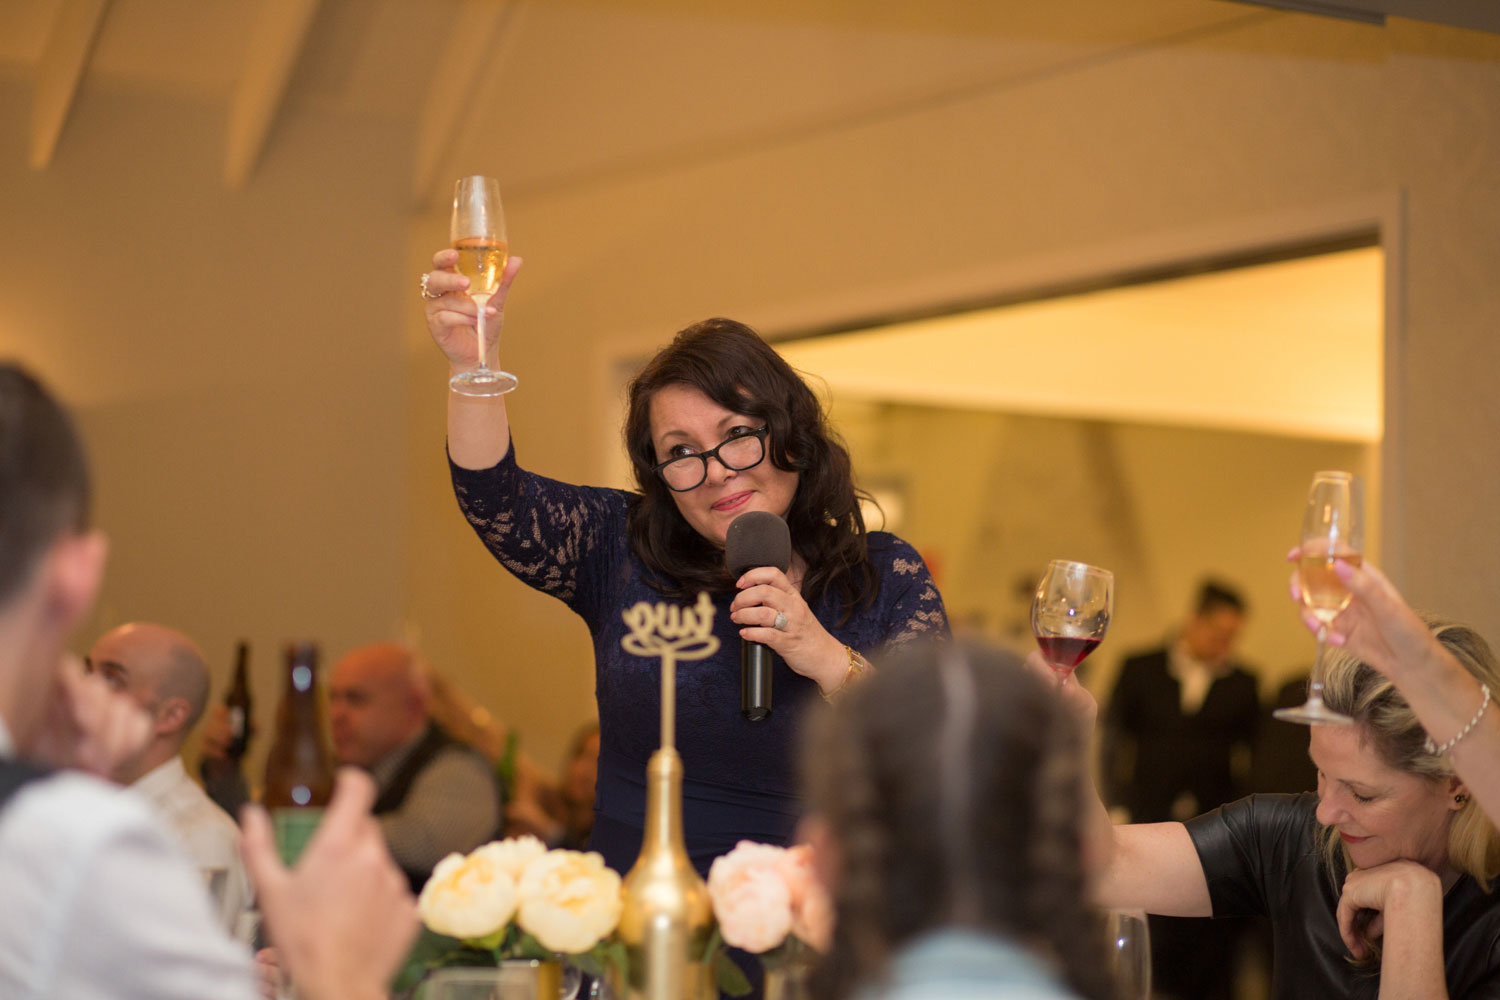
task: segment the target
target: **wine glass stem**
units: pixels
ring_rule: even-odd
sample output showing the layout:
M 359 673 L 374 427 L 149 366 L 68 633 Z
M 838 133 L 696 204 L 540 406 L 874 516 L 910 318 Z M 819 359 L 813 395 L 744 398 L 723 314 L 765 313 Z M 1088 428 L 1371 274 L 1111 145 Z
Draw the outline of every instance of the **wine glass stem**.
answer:
M 1309 699 L 1322 700 L 1323 684 L 1323 667 L 1326 644 L 1327 630 L 1327 624 L 1319 626 L 1317 634 L 1315 658 L 1312 671 L 1309 695 Z
M 487 303 L 490 297 L 488 294 L 474 294 L 473 298 L 477 305 L 476 326 L 478 370 L 487 370 L 486 354 L 485 323 Z

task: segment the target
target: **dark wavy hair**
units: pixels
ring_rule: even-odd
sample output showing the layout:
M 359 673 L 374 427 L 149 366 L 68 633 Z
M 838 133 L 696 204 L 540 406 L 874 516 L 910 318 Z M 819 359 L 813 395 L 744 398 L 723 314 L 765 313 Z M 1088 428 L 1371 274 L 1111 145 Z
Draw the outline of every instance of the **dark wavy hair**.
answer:
M 723 563 L 723 549 L 702 536 L 680 515 L 670 490 L 652 470 L 658 462 L 650 427 L 650 404 L 655 392 L 673 384 L 692 387 L 727 409 L 764 422 L 769 428 L 767 461 L 800 477 L 786 518 L 793 546 L 808 568 L 801 589 L 810 604 L 832 589 L 841 600 L 845 615 L 875 599 L 878 582 L 868 551 L 866 533 L 848 451 L 830 425 L 819 401 L 795 370 L 748 326 L 728 319 L 712 318 L 684 329 L 630 382 L 624 436 L 640 495 L 629 511 L 628 532 L 632 548 L 652 572 L 648 580 L 658 590 L 678 600 L 689 601 L 701 590 L 722 594 L 734 585 Z
M 827 823 L 839 856 L 833 898 L 836 921 L 831 949 L 814 971 L 812 995 L 839 1000 L 885 978 L 893 952 L 925 932 L 954 926 L 992 933 L 1033 951 L 1081 996 L 1098 1000 L 1115 995 L 1104 946 L 1103 921 L 1086 902 L 1082 823 L 1086 770 L 1079 730 L 1059 699 L 1011 654 L 968 642 L 916 644 L 882 659 L 880 669 L 848 693 L 835 710 L 810 725 L 802 764 L 810 812 Z

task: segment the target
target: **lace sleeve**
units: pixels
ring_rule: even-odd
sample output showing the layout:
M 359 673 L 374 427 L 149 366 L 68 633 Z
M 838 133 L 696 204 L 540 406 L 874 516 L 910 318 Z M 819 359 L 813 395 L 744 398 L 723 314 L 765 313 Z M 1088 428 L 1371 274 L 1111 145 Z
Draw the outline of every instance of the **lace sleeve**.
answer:
M 951 634 L 942 598 L 921 556 L 907 543 L 893 536 L 886 536 L 889 544 L 877 545 L 872 542 L 871 552 L 881 576 L 881 590 L 878 601 L 884 611 L 885 627 L 884 640 L 888 648 L 896 649 L 920 638 L 947 638 Z
M 527 585 L 557 598 L 583 614 L 593 595 L 589 584 L 608 578 L 606 562 L 625 547 L 625 521 L 629 494 L 618 490 L 571 485 L 524 471 L 517 465 L 513 444 L 502 461 L 491 469 L 468 470 L 449 463 L 455 494 L 466 520 L 501 565 Z

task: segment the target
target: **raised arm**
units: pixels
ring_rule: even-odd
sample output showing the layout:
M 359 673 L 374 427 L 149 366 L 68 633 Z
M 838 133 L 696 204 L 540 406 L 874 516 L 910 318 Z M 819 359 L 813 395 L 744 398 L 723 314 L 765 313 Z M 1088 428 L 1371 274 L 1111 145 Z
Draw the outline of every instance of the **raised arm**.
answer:
M 436 253 L 424 288 L 438 297 L 424 300 L 426 319 L 430 333 L 450 365 L 450 376 L 477 366 L 476 303 L 466 293 L 468 279 L 456 271 L 457 251 L 447 248 Z M 509 428 L 504 396 L 472 397 L 450 391 L 448 410 L 448 451 L 455 464 L 465 469 L 482 469 L 494 466 L 506 455 L 509 445 Z M 486 318 L 486 340 L 491 364 L 497 359 L 505 303 L 511 284 L 523 261 L 518 257 L 510 257 L 498 290 L 488 303 Z
M 1335 571 L 1351 591 L 1351 603 L 1332 621 L 1327 641 L 1346 650 L 1392 679 L 1430 736 L 1440 746 L 1474 725 L 1449 750 L 1453 766 L 1490 819 L 1500 823 L 1500 707 L 1488 706 L 1480 713 L 1485 698 L 1479 682 L 1446 650 L 1378 568 L 1368 562 L 1357 567 L 1341 561 L 1335 563 Z M 1294 571 L 1291 582 L 1292 598 L 1301 601 L 1298 580 Z M 1316 621 L 1304 614 L 1304 622 L 1315 631 Z
M 1163 915 L 1191 917 L 1211 917 L 1212 907 L 1204 871 L 1189 833 L 1183 823 L 1113 824 L 1096 788 L 1084 805 L 1086 812 L 1085 860 L 1091 872 L 1094 903 L 1106 909 L 1136 909 Z M 1086 743 L 1092 741 L 1098 710 L 1094 697 L 1070 675 L 1060 684 L 1038 652 L 1028 655 L 1026 665 L 1055 688 L 1079 723 L 1079 730 Z

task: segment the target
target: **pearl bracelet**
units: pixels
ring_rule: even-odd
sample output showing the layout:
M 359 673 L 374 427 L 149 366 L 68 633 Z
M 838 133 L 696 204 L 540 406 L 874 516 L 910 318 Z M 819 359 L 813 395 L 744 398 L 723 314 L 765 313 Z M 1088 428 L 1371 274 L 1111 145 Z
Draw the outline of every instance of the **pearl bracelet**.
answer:
M 1484 715 L 1491 701 L 1491 691 L 1487 684 L 1481 683 L 1482 699 L 1481 704 L 1475 714 L 1463 728 L 1451 739 L 1440 745 L 1436 745 L 1429 735 L 1425 740 L 1424 747 L 1429 754 L 1442 755 L 1449 753 L 1457 744 L 1467 736 L 1480 721 Z
M 832 702 L 835 696 L 841 693 L 848 685 L 865 671 L 869 665 L 862 655 L 851 647 L 846 645 L 845 650 L 848 656 L 848 666 L 845 674 L 839 685 L 830 692 L 821 692 L 825 701 Z

